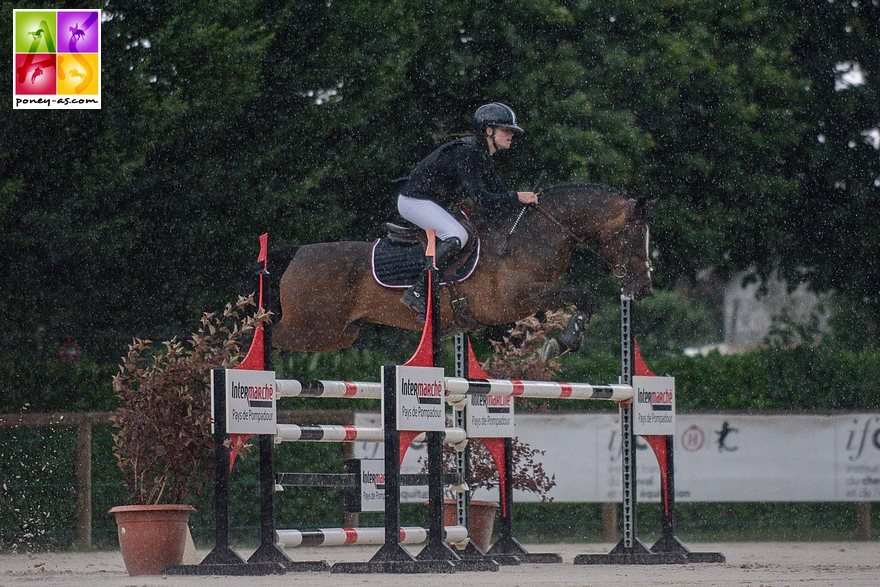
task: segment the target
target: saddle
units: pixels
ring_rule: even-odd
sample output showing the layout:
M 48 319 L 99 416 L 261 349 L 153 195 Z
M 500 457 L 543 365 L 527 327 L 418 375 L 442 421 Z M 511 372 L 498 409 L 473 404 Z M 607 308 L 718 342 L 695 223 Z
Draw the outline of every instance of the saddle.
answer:
M 425 268 L 425 253 L 427 246 L 427 234 L 423 229 L 413 226 L 403 226 L 389 222 L 386 224 L 387 236 L 377 239 L 372 251 L 371 262 L 374 279 L 382 286 L 394 288 L 409 288 Z M 468 278 L 473 272 L 479 259 L 480 240 L 473 225 L 462 213 L 457 219 L 465 228 L 469 234 L 468 242 L 460 253 L 449 264 L 443 271 L 440 277 L 440 284 L 459 282 Z

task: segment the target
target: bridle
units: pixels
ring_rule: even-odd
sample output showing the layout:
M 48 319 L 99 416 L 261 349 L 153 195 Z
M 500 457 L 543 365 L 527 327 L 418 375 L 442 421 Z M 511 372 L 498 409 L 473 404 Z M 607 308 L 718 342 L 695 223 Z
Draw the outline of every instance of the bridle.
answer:
M 628 270 L 624 263 L 612 264 L 606 260 L 604 256 L 586 241 L 575 233 L 572 229 L 561 222 L 541 205 L 537 204 L 533 206 L 540 212 L 553 224 L 565 234 L 573 239 L 608 266 L 617 279 L 622 280 L 628 278 Z M 622 232 L 625 236 L 618 248 L 616 257 L 620 257 L 620 252 L 625 249 L 628 243 L 628 235 L 633 222 L 645 222 L 646 269 L 649 274 L 653 270 L 648 249 L 649 243 L 649 229 L 647 224 L 650 220 L 650 216 L 646 217 L 638 217 L 635 213 L 636 203 L 632 200 L 627 200 L 626 215 L 624 224 L 613 232 L 607 242 L 615 241 Z

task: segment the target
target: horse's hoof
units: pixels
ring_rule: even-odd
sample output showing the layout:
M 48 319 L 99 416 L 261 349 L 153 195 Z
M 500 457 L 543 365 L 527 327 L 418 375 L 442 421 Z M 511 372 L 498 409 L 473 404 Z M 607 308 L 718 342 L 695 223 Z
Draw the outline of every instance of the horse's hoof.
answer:
M 585 327 L 589 320 L 589 315 L 577 309 L 570 319 L 566 332 L 562 336 L 560 342 L 566 349 L 575 352 L 579 349 L 585 335 Z
M 546 363 L 553 359 L 557 358 L 560 354 L 561 351 L 559 343 L 556 339 L 548 339 L 542 346 L 539 353 L 540 362 Z

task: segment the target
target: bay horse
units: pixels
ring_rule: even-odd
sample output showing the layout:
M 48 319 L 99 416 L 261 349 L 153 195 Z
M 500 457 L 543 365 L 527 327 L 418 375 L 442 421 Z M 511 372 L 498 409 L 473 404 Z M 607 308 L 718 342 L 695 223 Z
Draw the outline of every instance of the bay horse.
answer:
M 511 323 L 540 311 L 554 310 L 573 305 L 588 318 L 596 308 L 592 294 L 578 285 L 559 283 L 578 244 L 589 247 L 607 263 L 621 285 L 622 294 L 638 300 L 651 294 L 651 266 L 648 255 L 648 225 L 651 215 L 647 199 L 628 199 L 621 191 L 595 184 L 567 184 L 543 189 L 538 206 L 528 208 L 518 220 L 522 207 L 514 207 L 491 218 L 472 218 L 481 238 L 480 260 L 471 276 L 452 287 L 442 286 L 439 293 L 440 333 L 444 337 L 485 326 Z M 371 266 L 372 242 L 328 242 L 275 248 L 268 255 L 268 307 L 277 315 L 269 329 L 272 346 L 281 350 L 316 352 L 348 348 L 358 336 L 361 323 L 367 322 L 420 331 L 424 325 L 415 312 L 399 302 L 402 290 L 385 287 L 375 281 Z M 452 310 L 453 298 L 469 310 L 466 321 Z

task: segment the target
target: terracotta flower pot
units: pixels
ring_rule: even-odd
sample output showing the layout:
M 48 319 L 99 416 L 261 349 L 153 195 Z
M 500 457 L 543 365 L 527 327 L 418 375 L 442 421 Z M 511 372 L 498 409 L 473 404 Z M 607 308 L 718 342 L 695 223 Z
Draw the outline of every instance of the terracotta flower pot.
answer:
M 491 541 L 495 516 L 500 506 L 496 503 L 477 500 L 471 500 L 469 514 L 471 540 L 484 552 L 488 551 Z M 444 524 L 448 526 L 457 525 L 456 501 L 447 498 L 444 502 Z
M 108 511 L 116 516 L 120 548 L 129 576 L 148 575 L 160 575 L 166 567 L 181 564 L 186 544 L 189 514 L 196 510 L 190 505 L 132 505 L 115 507 Z

